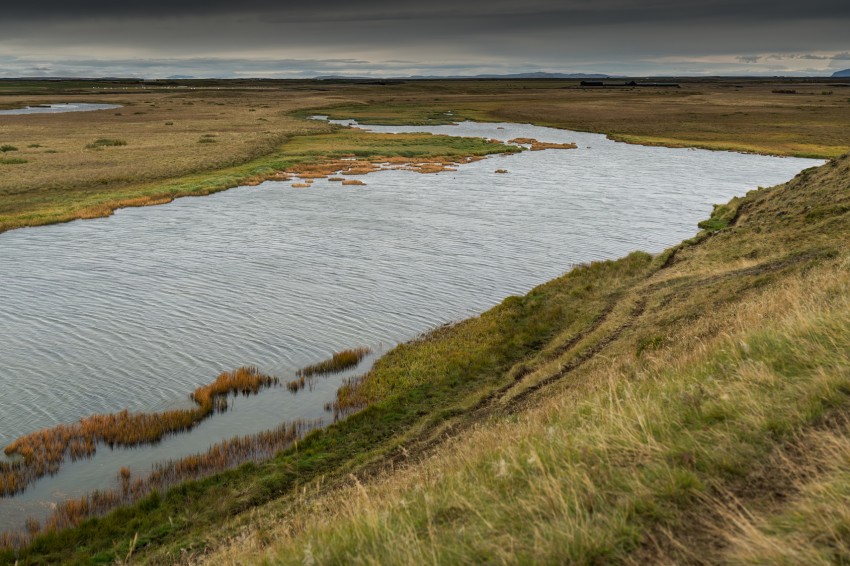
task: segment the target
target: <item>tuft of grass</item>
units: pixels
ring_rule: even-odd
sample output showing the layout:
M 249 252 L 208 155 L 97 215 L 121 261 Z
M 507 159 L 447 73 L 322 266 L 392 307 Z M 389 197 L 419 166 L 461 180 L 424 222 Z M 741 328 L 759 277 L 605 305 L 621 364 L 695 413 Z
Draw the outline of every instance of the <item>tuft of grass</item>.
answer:
M 23 158 L 0 158 L 0 164 L 5 165 L 12 165 L 23 164 L 28 163 L 28 160 Z
M 8 144 L 2 144 L 4 145 L 0 145 L 0 152 L 5 153 L 7 152 L 18 151 L 18 147 Z
M 88 149 L 98 149 L 106 147 L 114 147 L 127 146 L 127 141 L 119 139 L 104 138 L 100 138 L 85 146 Z

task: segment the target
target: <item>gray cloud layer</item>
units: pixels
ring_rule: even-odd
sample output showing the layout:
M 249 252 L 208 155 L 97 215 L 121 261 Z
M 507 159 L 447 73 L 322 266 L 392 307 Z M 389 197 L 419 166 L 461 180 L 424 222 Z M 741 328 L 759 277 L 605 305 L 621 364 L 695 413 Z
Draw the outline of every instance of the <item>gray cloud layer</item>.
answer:
M 698 2 L 603 0 L 468 0 L 398 1 L 393 2 L 326 0 L 296 3 L 265 0 L 152 0 L 142 3 L 99 0 L 84 2 L 46 0 L 35 3 L 9 2 L 0 15 L 0 77 L 21 74 L 129 75 L 164 76 L 175 73 L 202 76 L 305 76 L 312 74 L 440 74 L 537 70 L 627 73 L 808 73 L 840 68 L 850 48 L 850 2 L 833 0 L 811 0 L 805 3 L 786 0 L 703 0 Z

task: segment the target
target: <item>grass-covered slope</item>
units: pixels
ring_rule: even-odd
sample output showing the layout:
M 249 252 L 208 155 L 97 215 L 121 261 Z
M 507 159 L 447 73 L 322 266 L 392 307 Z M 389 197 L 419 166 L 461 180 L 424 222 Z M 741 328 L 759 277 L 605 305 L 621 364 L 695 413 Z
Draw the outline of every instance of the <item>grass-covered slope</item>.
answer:
M 757 191 L 717 209 L 699 236 L 655 258 L 642 253 L 577 269 L 520 297 L 513 297 L 479 317 L 439 329 L 384 356 L 365 379 L 345 390 L 340 399 L 369 405 L 363 411 L 304 440 L 274 460 L 189 484 L 70 530 L 44 536 L 19 554 L 20 563 L 115 561 L 132 554 L 134 561 L 160 563 L 179 561 L 361 563 L 577 562 L 830 563 L 850 560 L 847 507 L 850 502 L 850 307 L 850 157 L 844 157 L 777 187 Z M 0 561 L 15 561 L 9 552 Z

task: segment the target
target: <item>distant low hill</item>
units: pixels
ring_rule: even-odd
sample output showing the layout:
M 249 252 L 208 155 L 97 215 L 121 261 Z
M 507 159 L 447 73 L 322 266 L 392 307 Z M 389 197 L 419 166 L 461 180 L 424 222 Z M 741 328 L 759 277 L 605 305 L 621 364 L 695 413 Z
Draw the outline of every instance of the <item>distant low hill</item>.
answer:
M 837 78 L 850 77 L 850 69 L 847 69 L 839 71 L 833 73 L 832 78 Z
M 397 80 L 400 79 L 420 80 L 437 79 L 600 79 L 613 78 L 609 75 L 603 74 L 568 73 L 529 72 L 531 73 L 503 74 L 456 75 L 447 76 L 435 75 L 421 75 L 390 77 L 388 78 Z M 358 80 L 373 79 L 376 77 L 331 75 L 329 76 L 318 76 L 314 78 L 317 80 L 352 79 Z

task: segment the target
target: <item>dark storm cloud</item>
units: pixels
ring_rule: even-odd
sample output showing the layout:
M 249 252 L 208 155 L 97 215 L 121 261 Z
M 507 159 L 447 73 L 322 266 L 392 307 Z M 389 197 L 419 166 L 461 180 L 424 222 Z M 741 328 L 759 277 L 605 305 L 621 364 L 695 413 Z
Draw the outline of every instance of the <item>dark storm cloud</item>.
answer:
M 10 2 L 2 8 L 2 18 L 14 20 L 80 19 L 93 18 L 166 18 L 175 17 L 255 14 L 274 17 L 281 22 L 300 23 L 322 21 L 328 23 L 354 23 L 364 21 L 423 21 L 449 19 L 501 20 L 504 26 L 533 23 L 541 25 L 604 25 L 620 23 L 711 20 L 756 21 L 821 17 L 836 18 L 850 17 L 850 3 L 839 0 L 810 0 L 804 3 L 786 0 L 752 0 L 743 2 L 731 0 L 703 0 L 696 2 L 665 0 L 637 2 L 622 0 L 528 0 L 521 2 L 510 0 L 484 0 L 460 2 L 453 0 L 433 0 L 424 4 L 421 0 L 398 0 L 391 2 L 376 0 L 316 0 L 309 2 L 284 2 L 272 0 L 174 0 L 154 0 L 143 2 L 116 2 L 112 0 L 73 2 L 58 0 L 46 0 L 38 2 Z
M 57 72 L 131 74 L 169 74 L 288 76 L 317 74 L 420 74 L 530 71 L 534 70 L 663 73 L 808 72 L 806 65 L 819 65 L 824 70 L 839 63 L 850 48 L 850 1 L 812 0 L 805 3 L 786 0 L 704 0 L 697 2 L 658 0 L 639 2 L 624 0 L 431 0 L 363 1 L 317 0 L 296 3 L 266 0 L 151 0 L 144 2 L 95 0 L 87 2 L 45 0 L 38 2 L 10 2 L 0 9 L 0 76 L 49 67 Z

